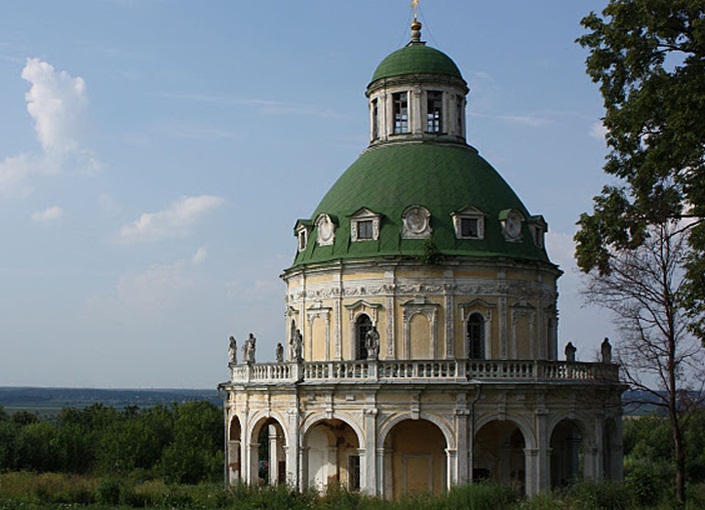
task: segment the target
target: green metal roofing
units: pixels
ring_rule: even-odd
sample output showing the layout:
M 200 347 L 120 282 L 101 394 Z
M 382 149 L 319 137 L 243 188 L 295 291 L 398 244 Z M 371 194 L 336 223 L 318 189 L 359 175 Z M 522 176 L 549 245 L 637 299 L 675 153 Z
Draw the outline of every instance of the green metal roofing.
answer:
M 498 173 L 471 146 L 456 144 L 442 144 L 431 142 L 386 143 L 368 148 L 341 176 L 324 197 L 312 215 L 314 221 L 322 212 L 336 218 L 335 241 L 332 246 L 319 246 L 316 241 L 317 232 L 314 226 L 305 250 L 297 254 L 293 266 L 342 259 L 375 257 L 424 256 L 424 239 L 401 239 L 402 213 L 409 205 L 422 205 L 430 211 L 434 243 L 444 256 L 498 257 L 549 262 L 545 250 L 535 244 L 527 224 L 532 218 L 518 197 Z M 473 207 L 485 214 L 485 239 L 456 239 L 451 214 L 467 207 Z M 352 242 L 350 234 L 350 216 L 363 207 L 367 208 L 381 215 L 379 240 Z M 504 238 L 499 217 L 500 211 L 515 209 L 521 212 L 525 220 L 522 226 L 523 239 L 519 242 L 509 242 Z
M 462 79 L 462 75 L 452 59 L 442 52 L 421 43 L 413 43 L 390 54 L 379 64 L 373 75 L 371 83 L 380 79 L 403 75 L 420 73 L 429 74 L 449 75 Z

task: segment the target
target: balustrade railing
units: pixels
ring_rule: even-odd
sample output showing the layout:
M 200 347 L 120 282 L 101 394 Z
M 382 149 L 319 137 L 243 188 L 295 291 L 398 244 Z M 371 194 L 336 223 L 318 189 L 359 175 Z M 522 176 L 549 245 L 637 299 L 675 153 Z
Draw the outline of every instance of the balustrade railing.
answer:
M 382 360 L 380 361 L 351 361 L 253 364 L 230 365 L 232 383 L 263 383 L 341 381 L 346 380 L 390 382 L 407 382 L 412 379 L 425 382 L 444 381 L 596 381 L 619 382 L 619 366 L 614 364 L 567 362 L 563 361 L 497 360 Z

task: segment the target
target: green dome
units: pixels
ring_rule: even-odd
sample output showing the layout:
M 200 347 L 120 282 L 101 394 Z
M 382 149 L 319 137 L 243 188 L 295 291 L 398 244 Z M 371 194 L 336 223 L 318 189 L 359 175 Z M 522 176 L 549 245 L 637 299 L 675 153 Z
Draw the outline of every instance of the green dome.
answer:
M 480 157 L 475 149 L 466 145 L 419 142 L 385 144 L 368 148 L 343 174 L 327 193 L 311 217 L 311 223 L 322 213 L 328 214 L 336 225 L 334 244 L 327 246 L 318 245 L 315 225 L 305 249 L 297 254 L 293 266 L 335 260 L 374 257 L 418 257 L 424 254 L 424 239 L 402 239 L 402 214 L 408 206 L 417 205 L 425 207 L 431 214 L 430 222 L 436 247 L 446 257 L 460 256 L 477 257 L 505 257 L 530 261 L 549 261 L 544 249 L 536 245 L 527 225 L 533 219 L 515 193 L 490 164 Z M 351 242 L 349 217 L 364 207 L 381 216 L 379 238 L 373 241 Z M 484 239 L 457 239 L 451 214 L 472 206 L 484 214 Z M 508 209 L 517 209 L 524 217 L 521 242 L 509 242 L 504 237 L 500 220 Z
M 447 75 L 463 79 L 459 69 L 450 57 L 440 51 L 420 43 L 413 43 L 394 52 L 385 58 L 378 66 L 373 75 L 371 83 L 384 78 L 388 78 L 402 75 L 422 73 L 427 74 Z

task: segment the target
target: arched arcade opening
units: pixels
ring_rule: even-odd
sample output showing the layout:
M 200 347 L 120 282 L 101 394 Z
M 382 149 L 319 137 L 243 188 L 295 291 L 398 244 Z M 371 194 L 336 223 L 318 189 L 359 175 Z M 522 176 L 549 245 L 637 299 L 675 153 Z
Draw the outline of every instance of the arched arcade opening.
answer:
M 583 436 L 579 426 L 574 420 L 568 419 L 564 419 L 557 424 L 552 432 L 550 444 L 551 452 L 550 468 L 551 470 L 551 488 L 554 489 L 564 487 L 572 482 L 583 478 L 582 474 L 584 467 L 583 444 Z
M 403 495 L 424 492 L 440 494 L 448 487 L 447 458 L 447 444 L 444 434 L 437 425 L 427 420 L 421 419 L 417 420 L 407 419 L 394 425 L 389 431 L 384 440 L 384 497 L 399 500 Z
M 307 431 L 304 438 L 304 467 L 303 472 L 305 477 L 303 486 L 322 491 L 329 486 L 338 484 L 350 490 L 360 490 L 360 462 L 359 441 L 356 433 L 350 425 L 339 419 L 326 419 L 313 424 Z
M 526 486 L 526 462 L 525 453 L 526 443 L 523 433 L 513 421 L 502 421 L 494 420 L 482 426 L 475 435 L 473 447 L 473 467 L 472 474 L 474 482 L 486 480 L 498 483 L 517 483 L 524 490 Z
M 265 485 L 277 485 L 286 482 L 286 444 L 284 432 L 280 423 L 274 418 L 263 418 L 256 423 L 252 430 L 250 446 L 250 473 L 249 480 L 250 484 Z

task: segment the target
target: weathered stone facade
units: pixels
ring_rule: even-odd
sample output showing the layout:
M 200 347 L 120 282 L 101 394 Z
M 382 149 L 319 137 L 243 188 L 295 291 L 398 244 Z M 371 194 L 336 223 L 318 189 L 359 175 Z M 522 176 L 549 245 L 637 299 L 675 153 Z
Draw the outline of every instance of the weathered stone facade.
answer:
M 487 479 L 520 484 L 529 495 L 563 485 L 576 478 L 621 479 L 621 388 L 616 364 L 559 361 L 557 283 L 561 271 L 548 260 L 542 241 L 547 225 L 541 216 L 531 216 L 506 184 L 465 140 L 465 83 L 451 59 L 419 41 L 420 24 L 415 21 L 415 38 L 407 48 L 394 53 L 379 66 L 369 87 L 371 146 L 331 190 L 311 219 L 299 220 L 294 229 L 298 239 L 296 262 L 281 275 L 286 285 L 286 358 L 282 363 L 230 363 L 230 381 L 221 384 L 227 423 L 227 470 L 230 483 L 287 483 L 303 489 L 313 486 L 322 489 L 333 483 L 392 499 L 411 491 L 441 492 L 454 485 Z

